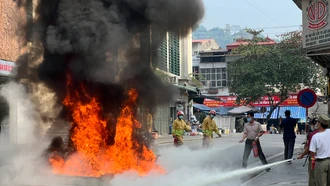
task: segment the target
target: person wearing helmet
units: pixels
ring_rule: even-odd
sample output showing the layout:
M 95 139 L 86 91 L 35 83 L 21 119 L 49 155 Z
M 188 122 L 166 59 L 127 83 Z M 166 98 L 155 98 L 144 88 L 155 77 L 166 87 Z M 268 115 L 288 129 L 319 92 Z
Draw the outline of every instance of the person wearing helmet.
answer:
M 191 127 L 185 123 L 185 121 L 183 119 L 184 114 L 183 111 L 178 111 L 177 114 L 177 118 L 178 119 L 174 120 L 172 127 L 172 132 L 174 140 L 174 144 L 175 146 L 179 146 L 183 145 L 183 137 L 185 130 L 187 131 L 191 131 Z
M 221 134 L 220 134 L 217 126 L 216 125 L 215 121 L 213 120 L 214 116 L 215 118 L 216 112 L 217 111 L 211 110 L 208 117 L 204 119 L 202 127 L 203 137 L 204 135 L 202 147 L 207 148 L 212 144 L 213 132 L 215 132 L 220 138 L 221 136 Z

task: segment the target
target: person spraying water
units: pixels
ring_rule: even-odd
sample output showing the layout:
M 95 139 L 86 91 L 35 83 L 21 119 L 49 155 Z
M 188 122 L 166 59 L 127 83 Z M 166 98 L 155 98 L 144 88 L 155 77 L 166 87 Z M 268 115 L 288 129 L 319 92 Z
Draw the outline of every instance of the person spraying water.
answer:
M 257 147 L 254 150 L 254 154 L 258 156 L 260 159 L 263 165 L 268 164 L 265 156 L 262 150 L 259 139 L 263 134 L 263 130 L 260 123 L 254 120 L 254 114 L 249 112 L 247 120 L 249 122 L 245 124 L 244 127 L 243 132 L 243 136 L 239 143 L 243 143 L 246 138 L 243 159 L 243 168 L 247 168 L 247 164 L 248 158 L 254 145 Z M 270 171 L 270 168 L 267 168 L 267 171 Z

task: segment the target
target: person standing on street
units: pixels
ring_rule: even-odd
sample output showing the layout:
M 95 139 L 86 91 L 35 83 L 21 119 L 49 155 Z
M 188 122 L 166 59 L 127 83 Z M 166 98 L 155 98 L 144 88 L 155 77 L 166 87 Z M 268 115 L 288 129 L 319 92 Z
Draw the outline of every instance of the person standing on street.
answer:
M 203 148 L 207 148 L 211 146 L 212 144 L 213 132 L 215 132 L 220 138 L 221 136 L 221 134 L 220 134 L 217 126 L 216 125 L 215 121 L 213 120 L 214 116 L 215 118 L 216 112 L 215 110 L 211 110 L 208 117 L 204 119 L 202 126 L 203 136 L 203 145 L 202 143 Z
M 312 168 L 313 170 L 313 165 L 315 165 L 314 174 L 315 182 L 316 186 L 326 186 L 330 185 L 330 144 L 329 146 L 330 138 L 330 130 L 326 128 L 328 128 L 330 119 L 327 115 L 321 115 L 318 117 L 318 121 L 315 127 L 318 131 L 318 133 L 314 134 L 314 135 L 311 140 L 310 147 L 310 151 L 312 163 Z
M 297 157 L 297 159 L 302 159 L 305 155 L 309 155 L 307 157 L 309 162 L 308 163 L 308 171 L 309 177 L 308 186 L 315 186 L 314 170 L 311 169 L 311 158 L 309 154 L 310 145 L 312 137 L 319 131 L 316 129 L 315 128 L 316 122 L 317 124 L 317 119 L 315 118 L 310 121 L 310 127 L 311 131 L 308 135 L 307 139 L 307 143 L 304 152 Z
M 183 111 L 178 111 L 177 114 L 177 118 L 178 119 L 174 120 L 172 127 L 173 126 L 172 130 L 172 134 L 174 139 L 174 144 L 175 146 L 179 146 L 183 145 L 183 136 L 186 130 L 187 131 L 191 131 L 191 127 L 185 123 L 185 121 L 183 119 L 184 114 Z
M 259 159 L 260 159 L 263 165 L 268 164 L 264 154 L 261 147 L 259 138 L 262 136 L 264 131 L 263 130 L 260 123 L 254 120 L 254 115 L 253 113 L 249 113 L 247 118 L 248 124 L 247 122 L 244 126 L 243 132 L 243 136 L 240 142 L 238 143 L 243 143 L 246 137 L 244 152 L 243 157 L 243 168 L 246 168 L 248 159 L 249 156 L 253 147 L 252 148 L 252 144 L 254 141 L 257 145 Z M 270 169 L 271 168 L 267 168 L 266 171 L 269 171 Z
M 286 110 L 285 113 L 285 117 L 286 117 L 282 122 L 280 119 L 280 127 L 283 128 L 283 139 L 285 148 L 284 152 L 284 156 L 285 160 L 290 159 L 292 159 L 293 155 L 294 148 L 296 135 L 295 134 L 295 129 L 294 131 L 297 122 L 296 121 L 296 120 L 290 117 L 291 113 L 289 110 Z M 291 160 L 286 163 L 291 164 Z

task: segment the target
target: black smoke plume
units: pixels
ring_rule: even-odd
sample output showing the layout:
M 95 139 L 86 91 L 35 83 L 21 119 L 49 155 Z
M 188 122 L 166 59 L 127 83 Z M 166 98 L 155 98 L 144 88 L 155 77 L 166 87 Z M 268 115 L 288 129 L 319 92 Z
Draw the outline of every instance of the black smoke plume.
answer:
M 200 21 L 204 13 L 202 0 L 40 0 L 36 11 L 38 16 L 35 28 L 43 48 L 43 60 L 37 69 L 38 79 L 44 82 L 57 93 L 60 103 L 65 95 L 66 76 L 69 71 L 77 87 L 83 81 L 89 94 L 97 96 L 100 100 L 105 115 L 111 113 L 115 118 L 119 113 L 121 104 L 125 98 L 124 94 L 128 88 L 137 88 L 139 95 L 139 103 L 152 110 L 156 105 L 170 100 L 172 88 L 161 82 L 154 74 L 150 66 L 150 61 L 148 57 L 157 51 L 157 45 L 152 49 L 150 43 L 144 41 L 149 35 L 151 28 L 152 32 L 163 31 L 168 31 L 184 35 Z M 112 123 L 109 129 L 114 128 Z

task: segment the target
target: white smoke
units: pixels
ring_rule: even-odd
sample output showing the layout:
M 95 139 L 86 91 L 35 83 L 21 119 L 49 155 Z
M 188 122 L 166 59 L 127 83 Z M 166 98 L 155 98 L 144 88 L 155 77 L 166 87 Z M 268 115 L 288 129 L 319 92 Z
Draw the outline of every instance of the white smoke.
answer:
M 9 130 L 4 132 L 11 132 L 4 135 L 10 136 L 9 142 L 15 144 L 29 143 L 33 143 L 37 142 L 40 135 L 40 131 L 38 129 L 38 125 L 36 121 L 36 117 L 38 116 L 34 103 L 30 101 L 28 97 L 26 88 L 24 85 L 13 82 L 10 82 L 0 87 L 0 95 L 5 99 L 8 104 L 9 108 L 9 114 L 8 118 L 3 121 L 2 124 L 9 127 Z
M 178 148 L 170 147 L 160 148 L 158 152 L 159 157 L 157 163 L 167 172 L 163 175 L 156 172 L 152 172 L 145 176 L 140 176 L 135 172 L 128 172 L 116 175 L 110 180 L 100 178 L 72 177 L 62 176 L 58 176 L 50 174 L 50 168 L 37 158 L 45 147 L 36 147 L 31 146 L 19 151 L 7 152 L 10 155 L 15 157 L 5 165 L 0 163 L 0 186 L 10 186 L 15 184 L 26 185 L 94 185 L 125 186 L 129 185 L 140 186 L 175 186 L 179 185 L 186 186 L 208 186 L 231 185 L 233 186 L 241 184 L 240 177 L 249 173 L 259 171 L 267 167 L 261 167 L 243 170 L 228 170 L 228 167 L 219 167 L 215 164 L 210 163 L 210 159 L 214 159 L 217 161 L 223 161 L 217 157 L 221 151 L 217 148 L 195 150 L 191 150 L 187 147 Z M 231 157 L 227 157 L 226 161 L 233 161 Z M 233 180 L 230 178 L 236 178 Z
M 159 151 L 160 157 L 158 160 L 159 165 L 164 168 L 166 172 L 165 174 L 151 173 L 147 176 L 143 177 L 138 176 L 134 173 L 127 173 L 120 175 L 116 175 L 110 183 L 111 186 L 127 186 L 125 185 L 143 186 L 147 185 L 154 186 L 186 186 L 203 185 L 202 182 L 208 182 L 210 186 L 220 184 L 214 183 L 210 183 L 207 179 L 217 177 L 217 175 L 226 174 L 226 181 L 224 185 L 240 185 L 241 181 L 239 178 L 233 181 L 233 180 L 228 181 L 231 177 L 230 178 L 228 167 L 217 167 L 217 165 L 210 162 L 210 159 L 217 159 L 218 162 L 222 160 L 217 158 L 219 153 L 219 149 L 215 148 L 196 150 L 192 151 L 188 147 L 178 148 L 173 148 L 164 148 Z M 227 160 L 232 161 L 229 156 Z
M 40 141 L 40 127 L 38 123 L 39 114 L 33 101 L 30 100 L 27 91 L 27 87 L 22 84 L 14 82 L 10 82 L 0 87 L 0 96 L 8 103 L 9 109 L 9 115 L 1 122 L 3 130 L 1 130 L 0 153 L 0 185 L 13 185 L 21 182 L 28 183 L 34 175 L 36 167 L 42 167 L 38 161 L 38 157 L 40 157 L 41 152 L 45 147 Z

